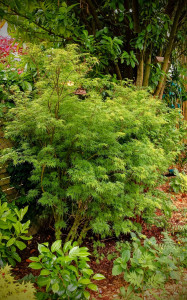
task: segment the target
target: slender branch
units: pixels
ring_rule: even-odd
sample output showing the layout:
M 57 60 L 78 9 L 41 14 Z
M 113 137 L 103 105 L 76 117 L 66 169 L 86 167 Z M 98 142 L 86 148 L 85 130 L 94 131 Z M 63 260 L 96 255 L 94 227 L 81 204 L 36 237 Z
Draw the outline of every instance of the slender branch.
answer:
M 62 35 L 57 34 L 50 29 L 48 29 L 45 27 L 41 25 L 37 22 L 36 21 L 32 21 L 32 23 L 36 25 L 36 26 L 49 33 L 49 35 L 53 35 L 57 37 L 64 38 L 64 36 Z M 21 13 L 14 9 L 10 8 L 8 4 L 7 4 L 2 1 L 0 1 L 0 3 L 1 3 L 6 7 L 16 14 L 16 16 L 18 16 L 30 21 L 32 20 L 27 16 Z M 64 39 L 68 40 L 72 40 L 72 38 L 70 37 Z M 10 21 L 6 19 L 8 22 Z
M 45 192 L 42 184 L 43 180 L 43 177 L 46 165 L 44 164 L 42 168 L 41 179 L 41 187 L 43 194 Z

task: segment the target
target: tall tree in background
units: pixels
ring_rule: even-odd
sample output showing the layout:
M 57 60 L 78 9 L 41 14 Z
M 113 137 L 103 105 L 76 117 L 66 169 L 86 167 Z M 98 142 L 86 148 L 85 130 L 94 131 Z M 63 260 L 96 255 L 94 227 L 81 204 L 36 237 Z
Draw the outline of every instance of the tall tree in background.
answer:
M 9 26 L 9 32 L 23 41 L 45 40 L 55 47 L 61 47 L 68 43 L 79 43 L 82 52 L 88 52 L 99 59 L 100 63 L 97 67 L 95 71 L 97 75 L 116 74 L 117 79 L 130 78 L 140 87 L 149 85 L 154 89 L 154 93 L 161 98 L 166 80 L 166 76 L 173 58 L 172 53 L 177 51 L 177 57 L 185 53 L 185 35 L 186 1 L 178 0 L 157 0 L 153 1 L 141 0 L 130 0 L 126 1 L 122 0 L 69 0 L 65 1 L 55 0 L 35 0 L 31 1 L 27 0 L 0 0 L 0 16 L 8 22 Z M 161 62 L 156 61 L 156 57 L 162 57 Z

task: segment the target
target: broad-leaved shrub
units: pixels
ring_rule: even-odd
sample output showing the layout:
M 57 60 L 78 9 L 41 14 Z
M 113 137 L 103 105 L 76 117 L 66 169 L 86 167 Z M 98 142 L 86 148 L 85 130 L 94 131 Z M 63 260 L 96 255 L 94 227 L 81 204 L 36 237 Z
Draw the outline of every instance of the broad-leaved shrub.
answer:
M 28 231 L 30 223 L 29 219 L 26 223 L 23 223 L 23 218 L 28 210 L 28 206 L 22 209 L 13 208 L 6 202 L 1 203 L 0 200 L 0 264 L 2 265 L 7 262 L 15 267 L 16 261 L 21 262 L 21 258 L 17 252 L 16 253 L 17 249 L 22 250 L 26 248 L 26 244 L 23 241 L 32 239 L 32 237 L 27 236 Z
M 90 299 L 90 294 L 88 290 L 98 291 L 98 287 L 90 280 L 94 279 L 97 280 L 101 280 L 105 278 L 102 274 L 94 274 L 88 263 L 89 259 L 88 257 L 90 254 L 87 247 L 79 247 L 75 241 L 72 246 L 70 241 L 64 244 L 63 249 L 61 244 L 61 240 L 56 240 L 52 245 L 50 250 L 48 243 L 39 244 L 38 248 L 40 255 L 37 257 L 30 257 L 30 260 L 33 261 L 29 266 L 34 269 L 41 269 L 41 273 L 37 280 L 37 284 L 41 287 L 45 286 L 47 292 L 56 294 L 58 299 Z

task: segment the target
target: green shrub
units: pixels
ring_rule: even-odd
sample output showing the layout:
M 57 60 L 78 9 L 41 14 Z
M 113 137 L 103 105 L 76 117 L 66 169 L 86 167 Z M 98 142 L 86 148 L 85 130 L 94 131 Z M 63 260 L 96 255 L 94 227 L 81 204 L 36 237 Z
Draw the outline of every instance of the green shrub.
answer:
M 19 262 L 22 260 L 16 251 L 16 248 L 20 249 L 18 250 L 23 250 L 26 246 L 26 244 L 21 240 L 29 240 L 33 237 L 30 237 L 26 236 L 28 232 L 30 221 L 25 222 L 27 223 L 22 223 L 23 218 L 25 215 L 28 209 L 28 207 L 18 210 L 17 208 L 11 209 L 10 205 L 6 202 L 5 202 L 1 204 L 1 200 L 0 203 L 0 264 L 2 265 L 6 263 L 7 261 L 13 266 L 15 266 L 17 260 Z
M 25 283 L 24 282 L 21 284 L 14 280 L 13 276 L 11 274 L 11 267 L 7 265 L 6 266 L 0 269 L 0 299 L 3 300 L 32 300 L 36 299 L 34 295 L 35 291 L 33 284 L 29 282 Z
M 141 241 L 135 234 L 131 234 L 133 238 L 131 239 L 133 240 L 132 245 L 130 243 L 126 243 L 125 248 L 124 247 L 120 257 L 115 260 L 112 272 L 113 275 L 118 275 L 123 273 L 125 281 L 126 281 L 130 284 L 128 290 L 122 289 L 122 295 L 127 297 L 124 299 L 133 299 L 134 295 L 134 292 L 143 292 L 148 289 L 157 288 L 163 288 L 166 282 L 171 279 L 179 281 L 181 278 L 181 269 L 182 267 L 186 268 L 187 264 L 187 255 L 185 249 L 187 243 L 180 243 L 176 244 L 168 235 L 167 232 L 163 232 L 164 238 L 162 244 L 157 244 L 155 238 L 153 237 L 149 239 L 144 236 L 144 244 L 142 245 Z
M 15 149 L 8 149 L 3 152 L 2 161 L 12 160 L 15 166 L 27 162 L 33 166 L 30 179 L 34 183 L 36 188 L 29 191 L 27 200 L 36 199 L 44 206 L 50 207 L 54 215 L 56 234 L 56 239 L 61 239 L 61 228 L 66 228 L 69 232 L 67 240 L 78 240 L 79 244 L 90 229 L 103 236 L 130 232 L 139 228 L 132 218 L 141 217 L 150 222 L 154 222 L 155 208 L 163 209 L 167 217 L 169 216 L 168 204 L 159 191 L 155 189 L 161 182 L 163 178 L 162 173 L 166 171 L 181 149 L 181 140 L 184 129 L 182 125 L 176 129 L 180 116 L 177 110 L 170 110 L 159 100 L 151 97 L 145 90 L 137 90 L 132 86 L 126 86 L 125 81 L 118 85 L 110 82 L 110 78 L 98 79 L 90 79 L 88 75 L 93 59 L 78 53 L 74 45 L 69 45 L 67 49 L 53 49 L 41 50 L 39 46 L 32 46 L 27 58 L 34 59 L 37 66 L 39 75 L 32 101 L 29 92 L 17 92 L 14 99 L 16 106 L 10 110 L 9 116 L 10 120 L 6 128 L 6 137 L 12 139 L 16 144 Z
M 102 274 L 97 274 L 93 275 L 93 270 L 91 270 L 87 262 L 89 260 L 88 256 L 89 256 L 88 248 L 84 247 L 78 248 L 76 241 L 72 246 L 70 241 L 64 244 L 63 249 L 61 247 L 61 240 L 56 240 L 52 245 L 50 250 L 47 243 L 39 244 L 38 247 L 40 254 L 38 257 L 29 257 L 33 262 L 28 266 L 34 269 L 41 269 L 41 273 L 37 280 L 37 284 L 41 287 L 46 285 L 46 291 L 51 292 L 58 295 L 62 299 L 90 299 L 90 293 L 86 289 L 97 291 L 97 286 L 91 282 L 91 279 L 100 280 L 105 278 Z
M 179 173 L 178 170 L 175 169 L 175 175 L 177 175 L 173 178 L 171 178 L 170 182 L 170 186 L 172 190 L 176 193 L 183 192 L 181 193 L 187 192 L 187 175 L 184 173 Z

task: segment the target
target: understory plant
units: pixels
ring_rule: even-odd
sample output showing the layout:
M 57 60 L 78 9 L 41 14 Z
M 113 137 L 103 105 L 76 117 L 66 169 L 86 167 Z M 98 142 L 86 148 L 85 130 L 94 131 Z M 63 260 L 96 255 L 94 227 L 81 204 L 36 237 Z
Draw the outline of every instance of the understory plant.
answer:
M 98 264 L 105 258 L 105 256 L 103 252 L 102 254 L 102 249 L 105 248 L 105 243 L 104 243 L 100 241 L 93 241 L 93 256 L 95 257 L 97 265 Z
M 33 284 L 29 282 L 26 283 L 22 282 L 22 284 L 15 280 L 11 273 L 11 266 L 7 265 L 2 268 L 0 268 L 0 299 L 3 300 L 32 300 L 36 299 L 35 294 L 35 289 Z
M 64 244 L 63 249 L 61 246 L 61 240 L 56 240 L 52 245 L 50 250 L 48 243 L 39 244 L 38 247 L 39 253 L 40 253 L 38 257 L 30 257 L 31 262 L 29 266 L 33 269 L 41 269 L 40 275 L 37 280 L 37 284 L 41 287 L 46 286 L 46 292 L 51 293 L 56 295 L 56 298 L 52 299 L 89 299 L 90 297 L 89 289 L 94 291 L 98 290 L 96 285 L 92 283 L 91 279 L 96 280 L 101 280 L 105 278 L 102 274 L 97 274 L 93 275 L 94 273 L 87 262 L 89 261 L 89 255 L 88 248 L 84 247 L 79 247 L 75 241 L 72 246 L 71 241 Z
M 183 172 L 184 173 L 180 173 L 176 168 L 174 171 L 175 177 L 173 178 L 171 178 L 170 182 L 170 186 L 172 190 L 176 193 L 182 192 L 183 193 L 187 192 L 187 175 Z
M 9 262 L 12 266 L 16 266 L 16 261 L 21 262 L 21 258 L 17 252 L 17 249 L 22 250 L 26 248 L 26 245 L 24 241 L 30 240 L 32 237 L 27 236 L 28 231 L 30 223 L 30 220 L 23 224 L 23 219 L 28 209 L 28 206 L 22 209 L 13 208 L 6 202 L 1 203 L 0 200 L 0 264 L 1 266 Z
M 53 213 L 57 241 L 61 236 L 61 230 L 65 228 L 68 232 L 67 240 L 76 240 L 80 243 L 89 230 L 102 236 L 124 234 L 141 229 L 138 223 L 140 217 L 149 222 L 154 222 L 155 208 L 161 209 L 169 218 L 169 203 L 156 188 L 163 180 L 162 174 L 168 169 L 181 149 L 184 129 L 180 115 L 177 110 L 170 109 L 158 99 L 152 98 L 146 90 L 138 90 L 125 82 L 118 84 L 111 82 L 110 77 L 98 78 L 90 78 L 89 75 L 93 65 L 99 62 L 85 54 L 81 54 L 75 45 L 68 45 L 66 49 L 46 49 L 44 44 L 42 47 L 34 45 L 28 50 L 28 54 L 24 56 L 24 60 L 36 65 L 37 73 L 37 81 L 34 86 L 34 91 L 23 92 L 16 90 L 14 99 L 16 106 L 9 111 L 9 119 L 5 131 L 5 136 L 13 141 L 15 148 L 3 150 L 1 162 L 12 161 L 15 166 L 28 163 L 32 166 L 30 178 L 35 187 L 28 192 L 28 201 L 37 201 L 41 204 L 50 208 Z M 176 127 L 179 122 L 180 126 Z
M 144 238 L 144 242 L 142 245 L 140 238 L 139 239 L 135 233 L 131 233 L 133 242 L 132 245 L 126 241 L 120 256 L 115 260 L 112 272 L 113 275 L 123 274 L 125 281 L 129 283 L 128 289 L 122 288 L 121 292 L 125 299 L 141 299 L 138 294 L 143 294 L 146 290 L 158 288 L 163 288 L 165 283 L 170 280 L 180 281 L 182 273 L 182 268 L 186 268 L 187 264 L 187 257 L 185 249 L 186 245 L 186 242 L 178 243 L 174 242 L 169 236 L 167 232 L 163 232 L 164 238 L 162 244 L 158 244 L 153 236 L 149 239 L 142 235 L 139 235 Z

